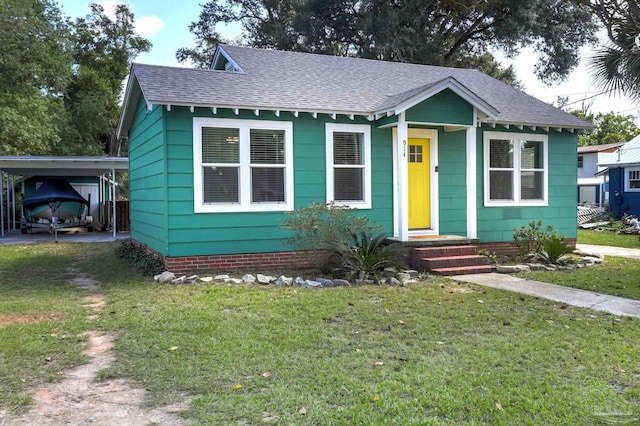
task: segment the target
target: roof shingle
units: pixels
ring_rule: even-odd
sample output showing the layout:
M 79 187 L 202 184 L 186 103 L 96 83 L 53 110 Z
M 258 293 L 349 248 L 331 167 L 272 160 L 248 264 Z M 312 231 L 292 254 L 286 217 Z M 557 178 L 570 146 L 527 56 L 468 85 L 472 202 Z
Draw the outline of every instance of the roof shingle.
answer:
M 340 112 L 360 114 L 371 114 L 389 106 L 393 101 L 398 103 L 450 76 L 500 112 L 495 119 L 499 122 L 582 128 L 591 128 L 590 124 L 488 76 L 476 70 L 432 66 L 352 58 L 221 45 L 222 49 L 243 69 L 244 73 L 135 64 L 131 68 L 148 102 L 164 104 L 291 110 Z

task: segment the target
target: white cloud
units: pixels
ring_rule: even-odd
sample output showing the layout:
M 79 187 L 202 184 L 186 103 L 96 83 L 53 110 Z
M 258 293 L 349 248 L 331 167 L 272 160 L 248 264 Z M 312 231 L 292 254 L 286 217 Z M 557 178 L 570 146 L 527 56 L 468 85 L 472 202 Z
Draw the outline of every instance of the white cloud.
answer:
M 135 24 L 137 33 L 142 36 L 153 36 L 159 32 L 164 27 L 164 23 L 162 19 L 154 15 L 142 17 L 136 20 Z

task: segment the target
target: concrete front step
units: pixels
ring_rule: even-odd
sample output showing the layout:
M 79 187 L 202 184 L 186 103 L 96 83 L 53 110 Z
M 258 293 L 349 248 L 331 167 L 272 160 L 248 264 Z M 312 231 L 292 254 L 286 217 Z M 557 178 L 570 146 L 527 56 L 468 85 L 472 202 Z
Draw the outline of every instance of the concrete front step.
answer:
M 456 245 L 452 246 L 414 248 L 413 253 L 414 258 L 430 258 L 454 256 L 476 255 L 478 248 L 474 245 Z
M 437 257 L 422 258 L 420 264 L 427 270 L 432 270 L 442 268 L 448 268 L 470 266 L 477 266 L 489 264 L 488 257 L 474 254 L 472 255 Z
M 449 276 L 461 275 L 472 274 L 479 274 L 488 273 L 492 272 L 493 267 L 490 265 L 475 265 L 473 266 L 463 266 L 459 267 L 439 268 L 433 269 L 429 272 L 440 275 Z

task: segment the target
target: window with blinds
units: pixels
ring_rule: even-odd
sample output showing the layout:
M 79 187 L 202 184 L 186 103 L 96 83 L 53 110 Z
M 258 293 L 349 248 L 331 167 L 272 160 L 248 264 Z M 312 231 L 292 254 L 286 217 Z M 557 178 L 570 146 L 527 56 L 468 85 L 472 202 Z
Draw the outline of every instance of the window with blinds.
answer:
M 370 148 L 371 142 L 370 125 L 326 123 L 326 128 L 327 160 L 327 201 L 355 208 L 371 208 L 371 187 Z
M 205 203 L 239 203 L 239 186 L 240 182 L 239 175 L 240 166 L 239 135 L 239 129 L 227 128 L 219 128 L 203 127 L 202 132 L 202 148 L 203 188 L 203 199 Z
M 194 203 L 196 212 L 253 211 L 284 211 L 293 209 L 293 185 L 292 122 L 231 119 L 194 118 Z
M 364 134 L 360 133 L 346 132 L 333 132 L 333 139 L 334 187 L 334 200 L 340 202 L 359 201 L 363 201 L 364 187 L 363 173 L 365 165 L 363 160 L 364 138 Z
M 508 133 L 502 132 L 485 132 L 484 137 L 485 171 L 485 205 L 547 205 L 547 143 L 548 137 L 545 135 Z
M 285 132 L 282 130 L 272 130 L 250 129 L 250 148 L 252 203 L 285 202 Z

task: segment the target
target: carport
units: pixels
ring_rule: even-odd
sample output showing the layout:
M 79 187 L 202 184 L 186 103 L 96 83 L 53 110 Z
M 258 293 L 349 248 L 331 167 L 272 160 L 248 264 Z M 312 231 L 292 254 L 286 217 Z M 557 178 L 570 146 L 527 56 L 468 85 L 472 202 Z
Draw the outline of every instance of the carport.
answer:
M 0 156 L 0 207 L 0 229 L 0 237 L 5 237 L 5 220 L 8 224 L 12 223 L 15 231 L 16 218 L 16 208 L 15 183 L 18 179 L 33 177 L 66 177 L 70 176 L 83 177 L 96 177 L 100 179 L 109 179 L 111 185 L 109 198 L 112 202 L 112 209 L 111 214 L 114 240 L 117 232 L 116 213 L 116 172 L 128 171 L 128 158 L 116 157 L 62 157 L 40 156 Z M 105 201 L 107 194 L 103 193 L 101 201 Z M 5 210 L 6 205 L 7 217 L 5 217 Z

